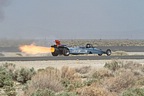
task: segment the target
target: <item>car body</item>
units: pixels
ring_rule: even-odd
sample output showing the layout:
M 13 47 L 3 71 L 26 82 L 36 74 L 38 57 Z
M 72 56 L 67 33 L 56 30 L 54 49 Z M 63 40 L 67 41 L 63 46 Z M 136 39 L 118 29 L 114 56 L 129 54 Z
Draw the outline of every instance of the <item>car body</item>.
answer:
M 74 55 L 85 54 L 98 54 L 100 56 L 103 54 L 107 54 L 105 55 L 110 56 L 111 55 L 111 51 L 112 50 L 108 49 L 105 51 L 102 50 L 92 46 L 92 44 L 86 44 L 86 46 L 82 47 L 69 47 L 65 45 L 60 45 L 60 43 L 59 41 L 57 45 L 57 42 L 56 45 L 54 45 L 50 46 L 55 48 L 55 51 L 53 52 L 52 53 L 53 56 L 64 55 L 65 56 L 69 56 L 70 54 Z
M 68 48 L 70 52 L 70 54 L 76 55 L 83 54 L 98 54 L 100 56 L 103 54 L 112 55 L 111 54 L 111 50 L 109 49 L 107 49 L 107 51 L 105 51 L 102 50 L 95 47 L 68 47 Z M 109 50 L 110 52 L 110 53 L 107 54 L 107 52 Z

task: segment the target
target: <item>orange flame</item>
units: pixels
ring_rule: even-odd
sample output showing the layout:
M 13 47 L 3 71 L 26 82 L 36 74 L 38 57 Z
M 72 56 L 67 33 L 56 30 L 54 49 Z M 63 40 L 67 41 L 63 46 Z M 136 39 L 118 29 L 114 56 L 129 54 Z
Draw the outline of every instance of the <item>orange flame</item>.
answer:
M 56 50 L 52 47 L 49 47 L 37 46 L 33 44 L 29 45 L 24 45 L 19 47 L 19 48 L 21 51 L 22 52 L 29 54 L 33 54 L 46 53 L 54 52 Z

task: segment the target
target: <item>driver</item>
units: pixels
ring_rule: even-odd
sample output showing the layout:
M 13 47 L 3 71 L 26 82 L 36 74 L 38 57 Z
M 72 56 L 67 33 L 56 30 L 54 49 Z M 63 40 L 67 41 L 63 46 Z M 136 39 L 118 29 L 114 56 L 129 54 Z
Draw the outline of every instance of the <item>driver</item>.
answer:
M 60 41 L 59 40 L 55 40 L 55 42 L 57 46 L 61 45 Z

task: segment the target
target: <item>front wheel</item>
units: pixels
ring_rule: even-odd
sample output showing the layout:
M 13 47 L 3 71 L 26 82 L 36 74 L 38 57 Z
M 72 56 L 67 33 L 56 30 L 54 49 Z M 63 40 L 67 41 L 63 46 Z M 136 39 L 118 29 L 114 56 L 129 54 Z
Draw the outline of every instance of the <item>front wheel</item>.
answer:
M 112 50 L 108 49 L 106 51 L 107 56 L 110 56 L 111 55 L 111 51 Z
M 69 56 L 70 52 L 68 48 L 64 48 L 63 51 L 63 55 L 65 56 Z

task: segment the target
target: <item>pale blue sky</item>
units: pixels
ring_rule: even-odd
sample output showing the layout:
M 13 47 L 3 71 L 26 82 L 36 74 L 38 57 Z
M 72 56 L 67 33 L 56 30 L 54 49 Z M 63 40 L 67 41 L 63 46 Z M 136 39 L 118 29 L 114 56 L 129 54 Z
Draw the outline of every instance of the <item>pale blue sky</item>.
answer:
M 2 4 L 2 0 L 0 0 L 0 34 L 0 38 L 31 38 L 35 39 L 40 38 L 46 38 L 50 39 L 54 38 L 63 39 L 144 39 L 144 0 L 10 0 L 6 4 Z

